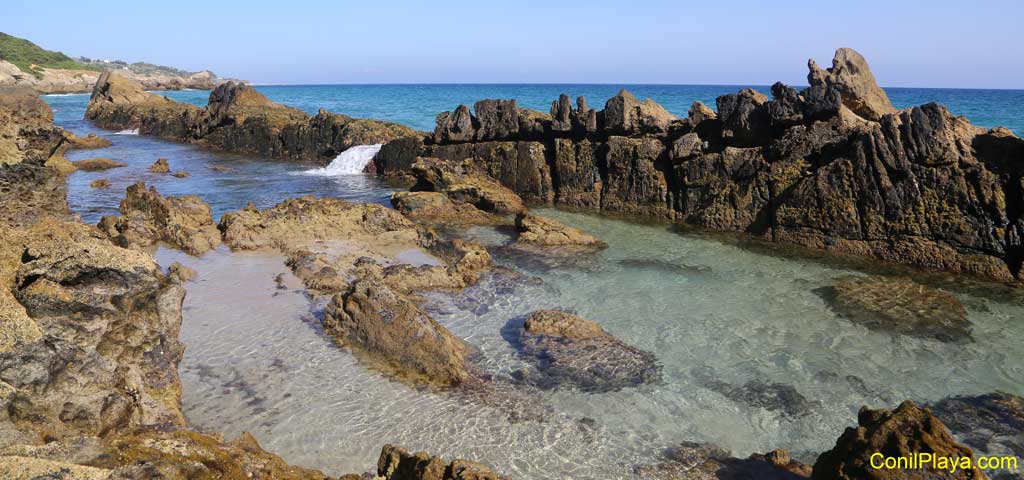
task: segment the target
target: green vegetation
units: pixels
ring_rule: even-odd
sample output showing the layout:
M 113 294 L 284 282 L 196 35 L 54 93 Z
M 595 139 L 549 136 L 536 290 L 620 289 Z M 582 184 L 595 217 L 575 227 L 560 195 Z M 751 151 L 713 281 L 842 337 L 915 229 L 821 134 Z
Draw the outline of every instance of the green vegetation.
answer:
M 46 50 L 27 40 L 19 38 L 0 32 L 0 59 L 15 65 L 24 72 L 33 74 L 40 79 L 42 75 L 39 67 L 63 69 L 100 71 L 100 67 L 90 64 L 81 63 L 60 52 Z

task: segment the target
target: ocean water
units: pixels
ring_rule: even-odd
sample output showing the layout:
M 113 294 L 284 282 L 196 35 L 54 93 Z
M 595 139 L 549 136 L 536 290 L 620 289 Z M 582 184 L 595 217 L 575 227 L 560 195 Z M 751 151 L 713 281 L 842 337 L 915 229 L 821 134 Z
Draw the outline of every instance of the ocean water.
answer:
M 545 208 L 539 212 L 592 233 L 610 244 L 605 251 L 564 261 L 502 254 L 508 232 L 477 227 L 462 234 L 494 247 L 497 260 L 523 277 L 492 276 L 459 294 L 428 293 L 426 308 L 439 322 L 481 350 L 481 366 L 497 378 L 510 403 L 525 402 L 543 413 L 543 421 L 511 418 L 504 404 L 484 403 L 445 392 L 416 389 L 380 376 L 326 337 L 319 326 L 324 299 L 311 299 L 294 284 L 278 290 L 273 278 L 287 270 L 280 256 L 267 253 L 234 253 L 222 248 L 197 259 L 162 247 L 156 257 L 163 266 L 177 260 L 197 270 L 198 280 L 188 284 L 181 338 L 188 347 L 180 367 L 185 413 L 194 424 L 231 435 L 248 430 L 267 448 L 294 463 L 335 474 L 371 470 L 384 442 L 485 462 L 517 479 L 631 478 L 634 465 L 658 461 L 664 449 L 683 441 L 712 441 L 740 456 L 784 447 L 806 462 L 832 446 L 845 427 L 855 424 L 859 406 L 893 407 L 906 398 L 929 403 L 949 396 L 1003 391 L 1024 395 L 1024 302 L 1019 295 L 999 295 L 999 286 L 940 284 L 963 301 L 973 326 L 973 342 L 945 343 L 869 330 L 835 315 L 816 292 L 841 276 L 868 274 L 845 265 L 802 256 L 770 254 L 717 236 Z M 69 204 L 88 223 L 115 212 L 127 186 L 141 179 L 169 195 L 198 194 L 211 204 L 216 218 L 251 201 L 263 208 L 293 196 L 310 194 L 384 203 L 396 188 L 368 175 L 348 174 L 374 147 L 348 152 L 328 167 L 225 154 L 131 134 L 99 130 L 81 119 L 89 96 L 48 96 L 58 123 L 79 134 L 95 132 L 115 142 L 107 149 L 70 152 L 71 160 L 105 155 L 129 166 L 104 172 L 76 172 L 69 177 Z M 655 354 L 663 370 L 663 383 L 599 394 L 563 389 L 543 392 L 509 386 L 501 380 L 523 364 L 509 340 L 525 314 L 539 308 L 564 308 L 596 321 L 617 338 Z M 351 115 L 388 119 L 429 130 L 436 112 L 486 97 L 519 98 L 525 106 L 542 109 L 561 91 L 587 94 L 595 107 L 618 89 L 613 86 L 418 85 L 414 86 L 260 87 L 271 99 L 313 112 L 320 106 Z M 1022 130 L 1022 92 L 950 90 L 889 90 L 894 102 L 940 100 L 984 126 L 1004 125 Z M 630 86 L 636 95 L 653 98 L 681 115 L 693 100 L 707 101 L 739 87 Z M 145 171 L 160 157 L 191 176 L 182 179 Z M 207 92 L 187 91 L 167 95 L 204 105 Z M 88 184 L 97 177 L 112 180 L 112 188 L 92 189 Z M 735 395 L 751 385 L 765 395 Z

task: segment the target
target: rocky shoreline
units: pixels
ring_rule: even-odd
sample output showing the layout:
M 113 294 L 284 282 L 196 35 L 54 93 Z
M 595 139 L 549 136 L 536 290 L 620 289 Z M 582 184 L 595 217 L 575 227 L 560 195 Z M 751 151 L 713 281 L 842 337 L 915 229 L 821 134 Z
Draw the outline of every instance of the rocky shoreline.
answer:
M 226 214 L 215 224 L 208 205 L 197 197 L 166 197 L 140 183 L 128 189 L 118 217 L 106 217 L 94 228 L 69 217 L 61 153 L 76 144 L 56 125 L 45 103 L 26 89 L 0 92 L 0 148 L 4 246 L 0 251 L 0 326 L 0 473 L 30 478 L 61 473 L 86 478 L 330 478 L 319 472 L 292 466 L 262 449 L 248 433 L 233 441 L 191 429 L 182 413 L 177 369 L 184 347 L 177 339 L 186 272 L 179 267 L 166 274 L 143 247 L 160 241 L 197 256 L 223 242 L 233 249 L 268 249 L 280 254 L 311 295 L 331 296 L 323 320 L 324 332 L 384 374 L 428 388 L 481 391 L 499 381 L 477 371 L 473 344 L 453 334 L 420 307 L 420 291 L 465 289 L 495 267 L 483 246 L 442 236 L 432 227 L 503 223 L 516 225 L 516 246 L 538 255 L 585 255 L 605 247 L 599 238 L 528 212 L 527 204 L 555 204 L 693 222 L 712 228 L 747 230 L 765 220 L 773 239 L 801 244 L 782 212 L 800 198 L 834 214 L 853 197 L 835 196 L 830 182 L 852 159 L 833 156 L 834 140 L 846 146 L 880 135 L 907 135 L 928 154 L 889 153 L 912 173 L 935 168 L 955 177 L 971 166 L 976 188 L 989 187 L 1004 200 L 971 198 L 957 210 L 993 220 L 973 210 L 979 200 L 990 215 L 1006 215 L 1009 229 L 985 238 L 1002 246 L 1003 252 L 960 254 L 942 265 L 1009 281 L 1020 271 L 1011 271 L 1010 234 L 1020 228 L 1006 195 L 1021 166 L 1013 163 L 1020 140 L 996 131 L 980 133 L 946 114 L 931 118 L 923 107 L 896 114 L 884 103 L 884 93 L 839 67 L 857 59 L 845 51 L 832 71 L 812 68 L 812 88 L 800 96 L 781 87 L 771 103 L 749 91 L 719 99 L 719 113 L 695 105 L 688 119 L 677 120 L 651 101 L 640 102 L 623 92 L 597 113 L 580 100 L 573 110 L 564 96 L 549 116 L 520 109 L 511 101 L 488 101 L 438 117 L 438 130 L 429 139 L 397 125 L 325 113 L 313 116 L 271 103 L 247 85 L 225 84 L 215 89 L 205 110 L 163 99 L 109 73 L 97 85 L 86 116 L 107 128 L 140 128 L 140 132 L 217 149 L 323 162 L 354 144 L 389 142 L 374 161 L 379 175 L 412 174 L 417 186 L 391 197 L 398 210 L 328 198 L 294 197 L 262 211 L 253 206 Z M 973 457 L 972 447 L 989 448 L 984 439 L 971 437 L 971 447 L 957 442 L 943 422 L 947 419 L 959 435 L 986 424 L 993 412 L 1020 420 L 1024 404 L 1017 396 L 994 394 L 982 399 L 957 398 L 934 406 L 943 419 L 909 401 L 892 410 L 862 408 L 857 423 L 811 466 L 800 463 L 781 450 L 740 459 L 712 446 L 686 443 L 668 451 L 664 463 L 636 466 L 639 478 L 682 479 L 713 478 L 874 478 L 864 467 L 869 454 L 895 444 L 893 455 L 924 451 Z M 596 323 L 565 312 L 546 310 L 528 316 L 519 335 L 522 356 L 535 363 L 542 376 L 520 375 L 520 382 L 547 388 L 563 385 L 599 394 L 661 381 L 657 357 L 614 338 Z M 374 473 L 341 478 L 422 479 L 505 479 L 481 463 L 450 461 L 385 445 Z M 1000 142 L 1000 155 L 960 150 L 954 163 L 930 164 L 939 141 L 958 142 L 968 131 L 972 142 Z M 861 301 L 836 303 L 845 312 L 889 308 L 868 283 L 838 287 L 838 296 L 868 291 Z M 931 243 L 978 240 L 949 225 L 924 222 Z M 762 157 L 785 147 L 815 149 L 813 166 L 805 157 Z M 927 471 L 928 478 L 986 478 L 982 471 L 971 469 L 948 473 Z M 720 175 L 702 186 L 672 175 L 694 168 L 693 176 Z M 412 250 L 431 260 L 418 265 L 396 261 L 400 253 Z M 833 241 L 866 242 L 829 229 Z M 760 219 L 754 205 L 771 206 L 771 219 Z M 797 195 L 814 185 L 829 186 L 806 194 L 830 206 Z M 695 218 L 676 206 L 701 205 Z M 782 133 L 765 134 L 780 122 L 788 118 Z M 922 312 L 886 318 L 897 324 Z M 924 199 L 896 188 L 907 202 Z M 921 257 L 912 255 L 899 261 L 921 265 Z

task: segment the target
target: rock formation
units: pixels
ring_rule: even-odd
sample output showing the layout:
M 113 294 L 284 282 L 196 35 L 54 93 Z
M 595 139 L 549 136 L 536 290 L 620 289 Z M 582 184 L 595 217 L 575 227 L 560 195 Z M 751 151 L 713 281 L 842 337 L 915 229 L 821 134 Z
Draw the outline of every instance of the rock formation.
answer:
M 942 423 L 929 410 L 918 407 L 914 402 L 906 401 L 894 410 L 862 408 L 858 416 L 858 427 L 846 429 L 832 450 L 822 453 L 814 464 L 812 477 L 816 480 L 835 479 L 908 479 L 912 478 L 945 479 L 986 479 L 985 474 L 975 466 L 967 469 L 943 469 L 934 464 L 920 468 L 900 469 L 875 469 L 871 467 L 871 455 L 877 453 L 890 457 L 906 457 L 916 453 L 930 453 L 936 456 L 957 459 L 974 457 L 971 449 L 956 442 Z
M 84 171 L 99 171 L 128 166 L 126 163 L 103 157 L 97 157 L 73 162 L 72 163 L 76 169 Z
M 440 457 L 432 456 L 425 452 L 410 453 L 401 447 L 386 445 L 382 449 L 377 468 L 377 477 L 386 480 L 508 480 L 509 477 L 498 475 L 485 465 L 470 461 L 458 459 L 451 462 L 446 462 Z
M 170 173 L 170 168 L 168 162 L 166 158 L 160 158 L 150 166 L 147 170 L 152 173 Z
M 121 217 L 106 216 L 101 219 L 99 226 L 115 243 L 125 247 L 133 245 L 146 246 L 161 241 L 166 242 L 192 255 L 200 255 L 220 245 L 221 241 L 220 234 L 213 222 L 209 205 L 197 196 L 169 197 L 161 196 L 153 186 L 147 190 L 144 182 L 139 182 L 127 188 L 126 197 L 120 203 Z
M 162 96 L 144 91 L 141 85 L 115 73 L 105 72 L 96 83 L 85 117 L 106 129 L 139 129 L 139 133 L 177 141 L 197 143 L 220 151 L 261 155 L 276 158 L 328 162 L 344 150 L 357 145 L 378 144 L 413 134 L 413 130 L 394 123 L 354 118 L 322 111 L 312 117 L 296 109 L 273 103 L 251 86 L 235 82 L 221 83 L 211 93 L 207 107 L 201 109 L 192 105 L 174 101 Z
M 523 380 L 543 388 L 554 388 L 564 383 L 575 386 L 585 391 L 604 392 L 661 381 L 661 372 L 654 355 L 630 346 L 606 333 L 599 324 L 562 311 L 552 310 L 539 310 L 529 315 L 524 324 L 519 340 L 519 346 L 523 355 L 535 362 L 539 373 L 521 372 L 516 374 Z
M 578 229 L 570 227 L 551 219 L 526 213 L 520 213 L 515 220 L 515 224 L 519 233 L 516 242 L 541 247 L 581 247 L 602 248 L 606 245 L 600 240 Z
M 444 193 L 429 191 L 401 191 L 392 195 L 391 200 L 392 206 L 414 221 L 432 225 L 451 226 L 483 225 L 508 223 L 507 219 L 499 215 L 486 212 L 469 203 L 455 201 L 451 199 Z
M 855 322 L 871 328 L 896 332 L 902 334 L 946 341 L 970 340 L 971 326 L 965 307 L 951 294 L 928 287 L 904 278 L 894 277 L 847 277 L 837 280 L 834 286 L 823 290 L 823 295 L 835 311 Z
M 418 182 L 413 186 L 412 191 L 426 191 L 443 193 L 455 202 L 471 204 L 482 211 L 497 214 L 517 214 L 526 210 L 523 200 L 514 192 L 484 174 L 430 158 L 418 159 L 412 168 Z
M 828 71 L 811 64 L 808 88 L 800 92 L 779 82 L 771 87 L 772 98 L 750 89 L 717 98 L 717 113 L 699 103 L 690 108 L 688 118 L 676 119 L 649 101 L 642 102 L 622 91 L 596 112 L 580 98 L 574 110 L 566 95 L 553 104 L 550 115 L 517 108 L 513 100 L 484 100 L 474 106 L 439 115 L 433 136 L 410 136 L 384 145 L 374 161 L 379 175 L 409 175 L 417 158 L 433 158 L 462 170 L 484 173 L 530 202 L 681 221 L 704 228 L 744 232 L 768 240 L 955 272 L 966 272 L 1001 281 L 1021 280 L 1024 201 L 1024 142 L 1005 129 L 982 130 L 934 103 L 895 111 L 862 57 L 850 49 L 840 49 Z

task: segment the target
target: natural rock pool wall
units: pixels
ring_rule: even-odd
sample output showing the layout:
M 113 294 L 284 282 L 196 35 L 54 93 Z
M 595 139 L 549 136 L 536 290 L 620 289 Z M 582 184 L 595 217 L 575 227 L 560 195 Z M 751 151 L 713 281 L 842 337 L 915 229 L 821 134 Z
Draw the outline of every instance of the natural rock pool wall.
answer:
M 697 101 L 686 118 L 676 118 L 649 99 L 641 102 L 625 90 L 607 101 L 603 110 L 593 110 L 581 96 L 574 108 L 565 94 L 545 114 L 518 107 L 515 100 L 485 100 L 439 115 L 433 135 L 406 137 L 384 145 L 375 160 L 378 175 L 409 175 L 418 157 L 431 157 L 488 174 L 530 202 L 615 213 L 633 217 L 672 219 L 708 229 L 746 232 L 764 239 L 953 272 L 966 272 L 1001 281 L 1020 281 L 1023 256 L 1021 236 L 1024 231 L 1024 142 L 1006 129 L 981 129 L 934 103 L 896 111 L 876 82 L 865 60 L 851 49 L 839 49 L 830 69 L 823 70 L 810 61 L 809 88 L 800 92 L 779 82 L 771 87 L 772 99 L 750 89 L 717 98 L 717 113 Z

